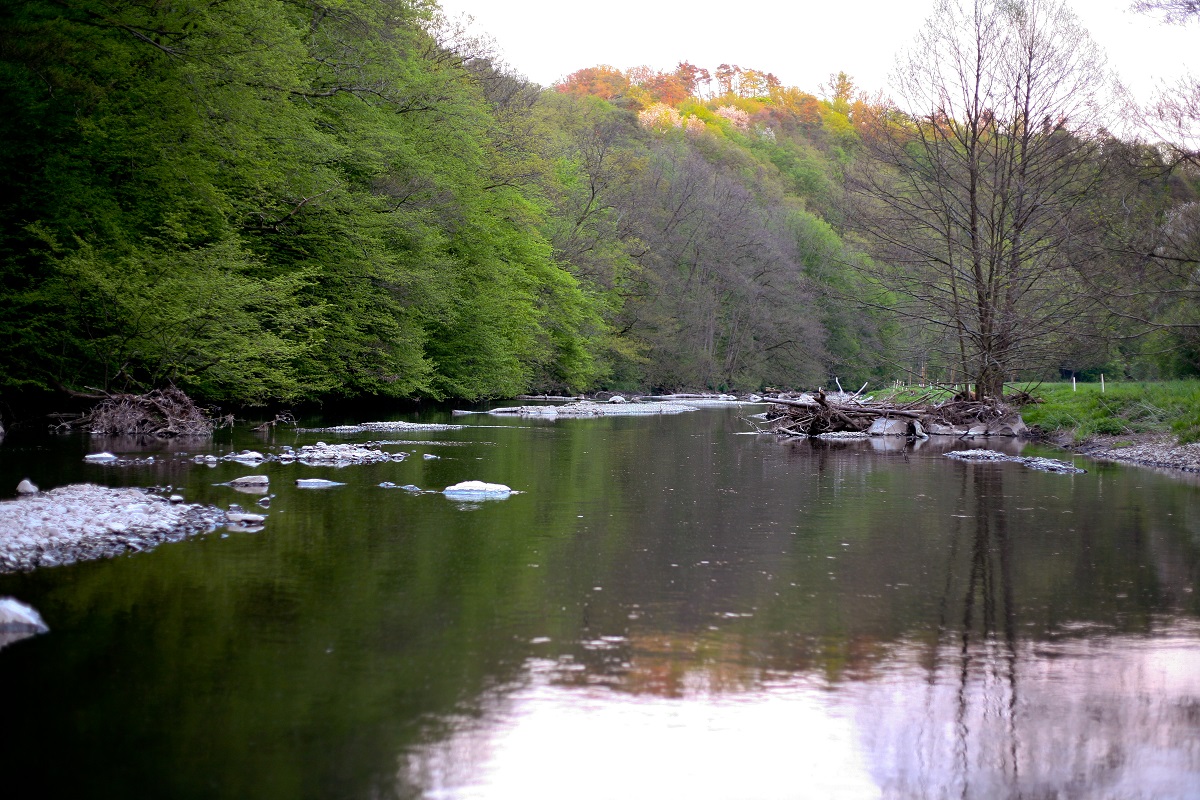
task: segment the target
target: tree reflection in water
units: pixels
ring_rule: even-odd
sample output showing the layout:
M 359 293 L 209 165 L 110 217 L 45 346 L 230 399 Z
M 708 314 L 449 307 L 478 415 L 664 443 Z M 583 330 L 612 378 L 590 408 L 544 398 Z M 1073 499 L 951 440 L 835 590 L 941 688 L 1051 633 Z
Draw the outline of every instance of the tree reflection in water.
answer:
M 796 598 L 751 614 L 689 614 L 671 627 L 637 613 L 620 636 L 593 621 L 577 642 L 546 642 L 527 663 L 524 685 L 501 687 L 483 703 L 482 714 L 459 720 L 453 733 L 408 753 L 400 777 L 443 797 L 627 797 L 1016 798 L 1080 797 L 1191 798 L 1200 782 L 1200 626 L 1193 616 L 1159 613 L 1144 624 L 1119 625 L 1115 617 L 1068 606 L 1054 583 L 1072 575 L 1063 561 L 1039 575 L 1037 557 L 1029 552 L 1055 524 L 1030 511 L 1031 490 L 1066 495 L 1071 483 L 1044 483 L 1006 465 L 965 465 L 936 478 L 946 497 L 920 508 L 930 525 L 950 518 L 924 555 L 930 603 L 912 605 L 904 631 L 879 627 L 877 606 L 847 605 L 845 629 L 822 628 L 796 618 L 835 596 L 838 604 L 853 604 L 874 578 L 906 580 L 909 574 L 893 563 L 879 573 L 866 572 L 873 560 L 888 559 L 886 528 L 857 562 L 837 550 L 846 577 L 858 571 L 858 588 L 845 593 L 844 582 L 796 584 Z M 824 447 L 794 454 L 808 475 L 814 504 L 844 501 L 835 495 L 863 482 L 864 469 L 840 448 Z M 1081 592 L 1098 556 L 1087 543 L 1099 532 L 1063 530 L 1062 543 L 1083 540 L 1069 592 Z M 757 560 L 721 567 L 723 576 L 743 578 L 768 561 Z M 1174 539 L 1148 537 L 1147 547 L 1156 553 Z M 911 595 L 896 593 L 877 602 L 894 604 Z M 915 547 L 920 537 L 911 530 L 901 546 Z
M 1164 617 L 1147 636 L 1115 635 L 1094 624 L 1068 625 L 1050 640 L 1021 640 L 1019 620 L 1002 467 L 964 468 L 960 488 L 961 507 L 975 513 L 959 515 L 948 555 L 936 639 L 931 646 L 909 641 L 890 650 L 888 676 L 866 688 L 858 699 L 864 748 L 871 752 L 871 772 L 886 798 L 1193 797 L 1200 778 L 1200 625 Z M 925 692 L 914 691 L 913 680 L 924 680 Z

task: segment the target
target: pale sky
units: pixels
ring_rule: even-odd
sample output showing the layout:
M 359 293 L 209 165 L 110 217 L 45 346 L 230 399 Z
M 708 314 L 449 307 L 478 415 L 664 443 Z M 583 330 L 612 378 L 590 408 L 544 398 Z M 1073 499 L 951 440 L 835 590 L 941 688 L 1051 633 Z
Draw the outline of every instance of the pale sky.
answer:
M 494 37 L 503 58 L 514 70 L 545 86 L 578 69 L 603 63 L 622 69 L 644 64 L 667 72 L 683 59 L 711 71 L 721 62 L 774 73 L 783 83 L 815 93 L 830 74 L 843 69 L 853 77 L 858 87 L 871 93 L 888 89 L 887 78 L 898 51 L 910 43 L 933 7 L 933 0 L 759 0 L 747 3 L 676 0 L 440 0 L 448 16 L 472 15 L 474 31 Z M 1067 0 L 1094 39 L 1107 53 L 1110 63 L 1137 98 L 1147 101 L 1162 80 L 1174 81 L 1188 70 L 1200 76 L 1200 24 L 1170 27 L 1149 16 L 1128 11 L 1133 0 Z

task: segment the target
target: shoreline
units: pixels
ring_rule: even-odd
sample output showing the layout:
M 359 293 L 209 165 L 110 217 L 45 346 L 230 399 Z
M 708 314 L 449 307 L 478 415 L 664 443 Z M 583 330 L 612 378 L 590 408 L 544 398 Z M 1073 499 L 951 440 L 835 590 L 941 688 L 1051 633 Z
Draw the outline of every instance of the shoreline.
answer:
M 1163 433 L 1146 433 L 1142 434 L 1104 435 L 1091 436 L 1080 443 L 1067 440 L 1065 436 L 1051 437 L 1046 441 L 1080 455 L 1095 459 L 1137 466 L 1175 470 L 1186 473 L 1200 473 L 1200 442 L 1181 446 L 1173 434 Z

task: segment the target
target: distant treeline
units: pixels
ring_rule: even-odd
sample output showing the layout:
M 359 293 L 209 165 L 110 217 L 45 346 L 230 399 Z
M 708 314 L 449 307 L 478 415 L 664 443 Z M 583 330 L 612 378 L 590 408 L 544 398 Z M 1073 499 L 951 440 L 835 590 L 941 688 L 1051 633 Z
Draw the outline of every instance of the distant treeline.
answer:
M 475 398 L 602 388 L 742 388 L 886 379 L 924 368 L 949 376 L 949 365 L 911 355 L 912 329 L 880 303 L 868 256 L 844 218 L 846 175 L 861 153 L 873 106 L 840 74 L 819 99 L 754 70 L 719 66 L 716 96 L 696 97 L 706 71 L 685 63 L 672 73 L 584 69 L 557 87 L 541 88 L 507 72 L 484 44 L 454 29 L 427 0 L 249 0 L 152 2 L 148 0 L 19 0 L 0 7 L 0 186 L 0 402 L 52 393 L 143 389 L 172 384 L 205 401 L 248 404 L 362 396 Z M 1114 361 L 1156 376 L 1194 372 L 1196 349 L 1185 332 L 1165 330 L 1152 345 L 1064 343 L 1061 365 L 1080 370 Z M 1178 204 L 1195 197 L 1190 184 L 1162 173 L 1157 192 Z

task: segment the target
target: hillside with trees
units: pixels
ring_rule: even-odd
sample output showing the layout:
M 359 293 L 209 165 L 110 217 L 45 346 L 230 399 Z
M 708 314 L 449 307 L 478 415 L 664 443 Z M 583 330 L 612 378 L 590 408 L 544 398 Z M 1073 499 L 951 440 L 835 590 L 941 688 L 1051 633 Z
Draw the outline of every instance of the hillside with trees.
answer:
M 1017 20 L 1012 4 L 963 11 L 947 2 L 903 68 L 906 98 L 869 96 L 844 72 L 808 92 L 758 68 L 680 63 L 674 69 L 583 67 L 553 87 L 539 87 L 510 72 L 487 47 L 446 20 L 433 0 L 348 0 L 344 2 L 23 0 L 0 7 L 1 174 L 8 190 L 0 204 L 0 405 L 10 409 L 72 394 L 144 390 L 171 384 L 206 402 L 265 404 L 349 397 L 486 399 L 536 390 L 762 388 L 923 376 L 946 382 L 969 380 L 990 395 L 1007 381 L 1094 369 L 1144 378 L 1194 375 L 1200 368 L 1200 327 L 1196 312 L 1197 158 L 1166 123 L 1195 127 L 1196 117 L 1160 108 L 1164 145 L 1118 138 L 1104 130 L 1104 111 L 1086 103 L 1102 91 L 1086 35 L 1053 3 Z M 973 96 L 955 97 L 928 55 L 941 47 L 986 63 Z

